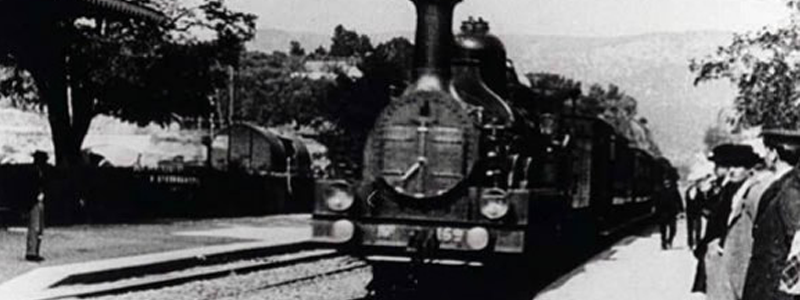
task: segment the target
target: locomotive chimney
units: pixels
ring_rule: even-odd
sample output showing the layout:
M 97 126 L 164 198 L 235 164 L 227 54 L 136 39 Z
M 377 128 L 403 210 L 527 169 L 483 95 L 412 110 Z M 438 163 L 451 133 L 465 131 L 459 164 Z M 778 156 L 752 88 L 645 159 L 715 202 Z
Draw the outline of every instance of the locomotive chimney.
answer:
M 415 83 L 412 89 L 417 90 L 445 90 L 450 76 L 450 61 L 453 45 L 452 22 L 455 5 L 462 0 L 411 0 L 415 5 L 417 12 L 417 24 L 415 40 L 414 69 L 414 79 Z

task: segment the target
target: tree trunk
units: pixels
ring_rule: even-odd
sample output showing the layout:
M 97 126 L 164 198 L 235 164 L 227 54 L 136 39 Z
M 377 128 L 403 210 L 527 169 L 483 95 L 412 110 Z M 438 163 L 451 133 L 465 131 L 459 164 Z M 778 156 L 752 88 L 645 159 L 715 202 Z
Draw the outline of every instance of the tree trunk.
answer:
M 69 33 L 64 29 L 65 25 L 57 23 L 42 26 L 42 32 L 37 33 L 38 38 L 21 48 L 18 54 L 19 62 L 22 67 L 30 71 L 35 80 L 41 101 L 47 106 L 48 117 L 56 159 L 56 166 L 67 168 L 80 164 L 80 147 L 88 129 L 88 125 L 91 121 L 91 114 L 88 114 L 82 105 L 77 106 L 79 120 L 75 123 L 76 117 L 70 115 L 67 84 L 66 47 L 66 39 Z
M 27 39 L 19 41 L 14 54 L 20 67 L 29 71 L 34 78 L 41 100 L 47 107 L 47 112 L 55 154 L 56 169 L 48 184 L 52 186 L 51 193 L 46 200 L 51 209 L 47 210 L 53 212 L 46 219 L 58 223 L 69 223 L 73 221 L 78 205 L 78 187 L 80 183 L 80 147 L 87 130 L 76 131 L 73 119 L 70 115 L 67 91 L 66 44 L 69 34 L 63 23 L 57 22 L 42 22 L 36 27 Z

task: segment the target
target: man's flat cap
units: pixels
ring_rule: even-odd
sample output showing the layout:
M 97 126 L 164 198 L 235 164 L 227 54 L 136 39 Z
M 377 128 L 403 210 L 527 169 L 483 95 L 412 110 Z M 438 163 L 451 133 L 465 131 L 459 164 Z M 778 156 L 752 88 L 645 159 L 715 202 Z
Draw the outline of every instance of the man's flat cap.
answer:
M 800 150 L 800 131 L 796 130 L 780 129 L 766 129 L 761 132 L 761 136 L 763 140 L 764 146 L 772 148 L 782 148 L 788 150 Z
M 45 152 L 40 150 L 36 150 L 31 154 L 34 159 L 42 159 L 46 161 L 49 157 L 49 155 Z

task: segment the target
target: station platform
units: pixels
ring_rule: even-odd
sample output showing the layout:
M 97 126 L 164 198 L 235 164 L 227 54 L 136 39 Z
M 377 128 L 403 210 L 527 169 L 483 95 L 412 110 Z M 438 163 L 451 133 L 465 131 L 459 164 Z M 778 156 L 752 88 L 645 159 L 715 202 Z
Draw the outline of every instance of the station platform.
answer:
M 653 226 L 636 235 L 624 238 L 608 249 L 596 255 L 585 263 L 560 278 L 541 291 L 534 300 L 603 300 L 607 299 L 626 300 L 638 300 L 642 299 L 661 300 L 706 299 L 704 294 L 690 292 L 695 273 L 696 261 L 687 244 L 685 219 L 679 219 L 677 232 L 672 249 L 662 250 L 658 228 Z
M 283 244 L 307 240 L 311 238 L 310 215 L 306 214 L 195 220 L 162 220 L 132 224 L 85 225 L 45 228 L 41 249 L 41 254 L 45 260 L 41 262 L 29 262 L 24 260 L 27 229 L 16 227 L 0 229 L 0 287 L 9 285 L 12 280 L 35 273 L 42 273 L 66 266 L 86 266 L 100 263 L 111 264 L 118 263 L 123 260 L 135 260 L 144 255 L 156 256 L 173 255 L 190 255 L 192 251 L 208 251 L 215 248 L 239 248 L 257 245 Z
M 185 221 L 163 221 L 145 224 L 95 225 L 47 228 L 41 250 L 46 261 L 38 263 L 24 261 L 25 230 L 21 228 L 0 229 L 0 299 L 26 291 L 34 292 L 45 289 L 47 285 L 75 272 L 90 272 L 94 269 L 106 269 L 158 261 L 166 261 L 189 257 L 305 241 L 311 237 L 310 215 L 282 215 L 276 216 Z M 658 230 L 653 226 L 636 235 L 624 238 L 608 249 L 598 254 L 552 283 L 535 296 L 534 300 L 651 299 L 705 299 L 704 294 L 690 293 L 696 261 L 686 244 L 685 219 L 678 222 L 678 232 L 671 250 L 661 250 Z

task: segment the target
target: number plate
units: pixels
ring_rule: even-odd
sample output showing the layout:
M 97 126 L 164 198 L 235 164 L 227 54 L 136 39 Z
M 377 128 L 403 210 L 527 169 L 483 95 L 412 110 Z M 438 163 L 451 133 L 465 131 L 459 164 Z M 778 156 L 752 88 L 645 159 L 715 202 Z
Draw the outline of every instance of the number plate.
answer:
M 438 227 L 436 231 L 437 240 L 442 244 L 458 244 L 462 242 L 464 238 L 465 233 L 463 229 L 456 228 L 442 227 Z
M 425 230 L 421 228 L 415 228 L 400 226 L 389 224 L 380 224 L 376 226 L 375 238 L 381 245 L 392 245 L 397 246 L 404 245 L 409 242 L 410 236 L 412 236 L 414 231 Z M 465 238 L 466 233 L 465 229 L 446 227 L 437 227 L 435 230 L 435 236 L 440 246 L 446 249 L 452 249 L 459 248 Z
M 397 232 L 397 227 L 394 225 L 381 224 L 377 226 L 377 230 L 376 237 L 379 239 L 392 239 L 395 234 L 396 230 Z

